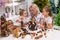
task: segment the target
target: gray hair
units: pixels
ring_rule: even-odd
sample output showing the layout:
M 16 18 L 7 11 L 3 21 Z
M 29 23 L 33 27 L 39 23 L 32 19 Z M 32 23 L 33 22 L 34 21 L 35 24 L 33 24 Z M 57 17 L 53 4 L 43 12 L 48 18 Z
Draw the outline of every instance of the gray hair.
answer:
M 35 4 L 33 4 L 29 7 L 35 7 L 35 8 L 38 12 L 39 14 L 40 12 L 39 7 Z

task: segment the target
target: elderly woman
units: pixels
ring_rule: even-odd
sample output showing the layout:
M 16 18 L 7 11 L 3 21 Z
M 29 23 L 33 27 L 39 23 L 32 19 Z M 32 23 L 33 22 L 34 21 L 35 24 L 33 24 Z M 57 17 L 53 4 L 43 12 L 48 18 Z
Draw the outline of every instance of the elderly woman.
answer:
M 42 14 L 39 10 L 38 6 L 36 4 L 32 4 L 29 9 L 29 10 L 31 14 L 31 18 L 32 16 L 36 19 L 35 20 L 36 23 L 39 27 L 41 23 L 41 20 L 44 16 Z

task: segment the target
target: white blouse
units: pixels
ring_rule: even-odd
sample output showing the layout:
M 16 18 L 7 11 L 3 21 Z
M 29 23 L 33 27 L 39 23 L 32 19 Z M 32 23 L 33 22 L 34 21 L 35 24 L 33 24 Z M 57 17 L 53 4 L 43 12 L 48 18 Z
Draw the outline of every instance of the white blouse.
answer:
M 20 16 L 20 20 L 18 21 L 24 21 L 22 22 L 26 23 L 30 21 L 30 17 L 22 18 L 22 16 Z
M 47 24 L 52 24 L 52 17 L 46 17 L 44 18 Z
M 41 23 L 41 19 L 44 17 L 42 13 L 38 14 L 36 17 L 35 15 L 35 20 L 39 22 L 37 23 Z

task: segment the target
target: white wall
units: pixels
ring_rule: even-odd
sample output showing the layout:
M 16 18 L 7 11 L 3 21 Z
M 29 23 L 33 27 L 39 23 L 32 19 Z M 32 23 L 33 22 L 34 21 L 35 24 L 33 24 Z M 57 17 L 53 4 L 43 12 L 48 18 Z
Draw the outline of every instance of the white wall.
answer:
M 27 10 L 28 12 L 29 13 L 29 8 L 33 1 L 34 0 L 25 0 L 22 4 L 15 6 L 16 10 L 15 8 L 16 13 L 19 13 L 19 8 L 21 8 Z M 4 12 L 5 14 L 5 7 L 1 8 L 0 6 L 0 17 Z M 29 14 L 29 15 L 30 15 L 31 14 Z
M 57 8 L 59 0 L 54 0 L 55 5 Z
M 24 2 L 19 5 L 18 4 L 15 8 L 16 10 L 15 11 L 18 15 L 19 13 L 19 9 L 22 8 L 20 9 L 25 9 L 28 13 L 30 15 L 29 11 L 29 7 L 30 7 L 33 1 L 34 0 L 25 0 Z
M 4 7 L 0 7 L 0 16 L 4 13 L 6 12 L 3 10 L 5 10 Z

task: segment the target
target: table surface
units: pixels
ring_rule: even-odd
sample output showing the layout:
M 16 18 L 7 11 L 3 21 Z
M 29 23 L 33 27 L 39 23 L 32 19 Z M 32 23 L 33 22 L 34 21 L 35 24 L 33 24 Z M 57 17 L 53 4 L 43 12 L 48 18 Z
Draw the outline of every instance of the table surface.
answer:
M 60 40 L 60 31 L 56 30 L 50 30 L 49 33 L 48 31 L 46 37 L 47 35 L 46 39 L 44 36 L 41 38 L 37 40 Z M 13 34 L 9 35 L 8 37 L 1 37 L 0 40 L 36 40 L 29 35 L 26 35 L 24 39 L 20 38 L 22 37 L 17 38 L 13 37 Z
M 51 30 L 48 32 L 47 33 L 46 37 L 47 35 L 46 39 L 44 36 L 41 38 L 37 40 L 60 40 L 60 31 L 58 30 L 53 30 L 55 29 Z M 20 38 L 22 37 L 17 38 L 13 37 L 13 34 L 12 34 L 7 37 L 1 37 L 0 40 L 36 40 L 29 35 L 26 35 L 24 39 Z M 15 23 L 17 17 L 18 20 L 19 18 L 19 16 L 15 16 L 11 18 L 7 18 L 7 20 L 11 20 L 14 21 L 15 25 L 18 25 L 20 23 Z

